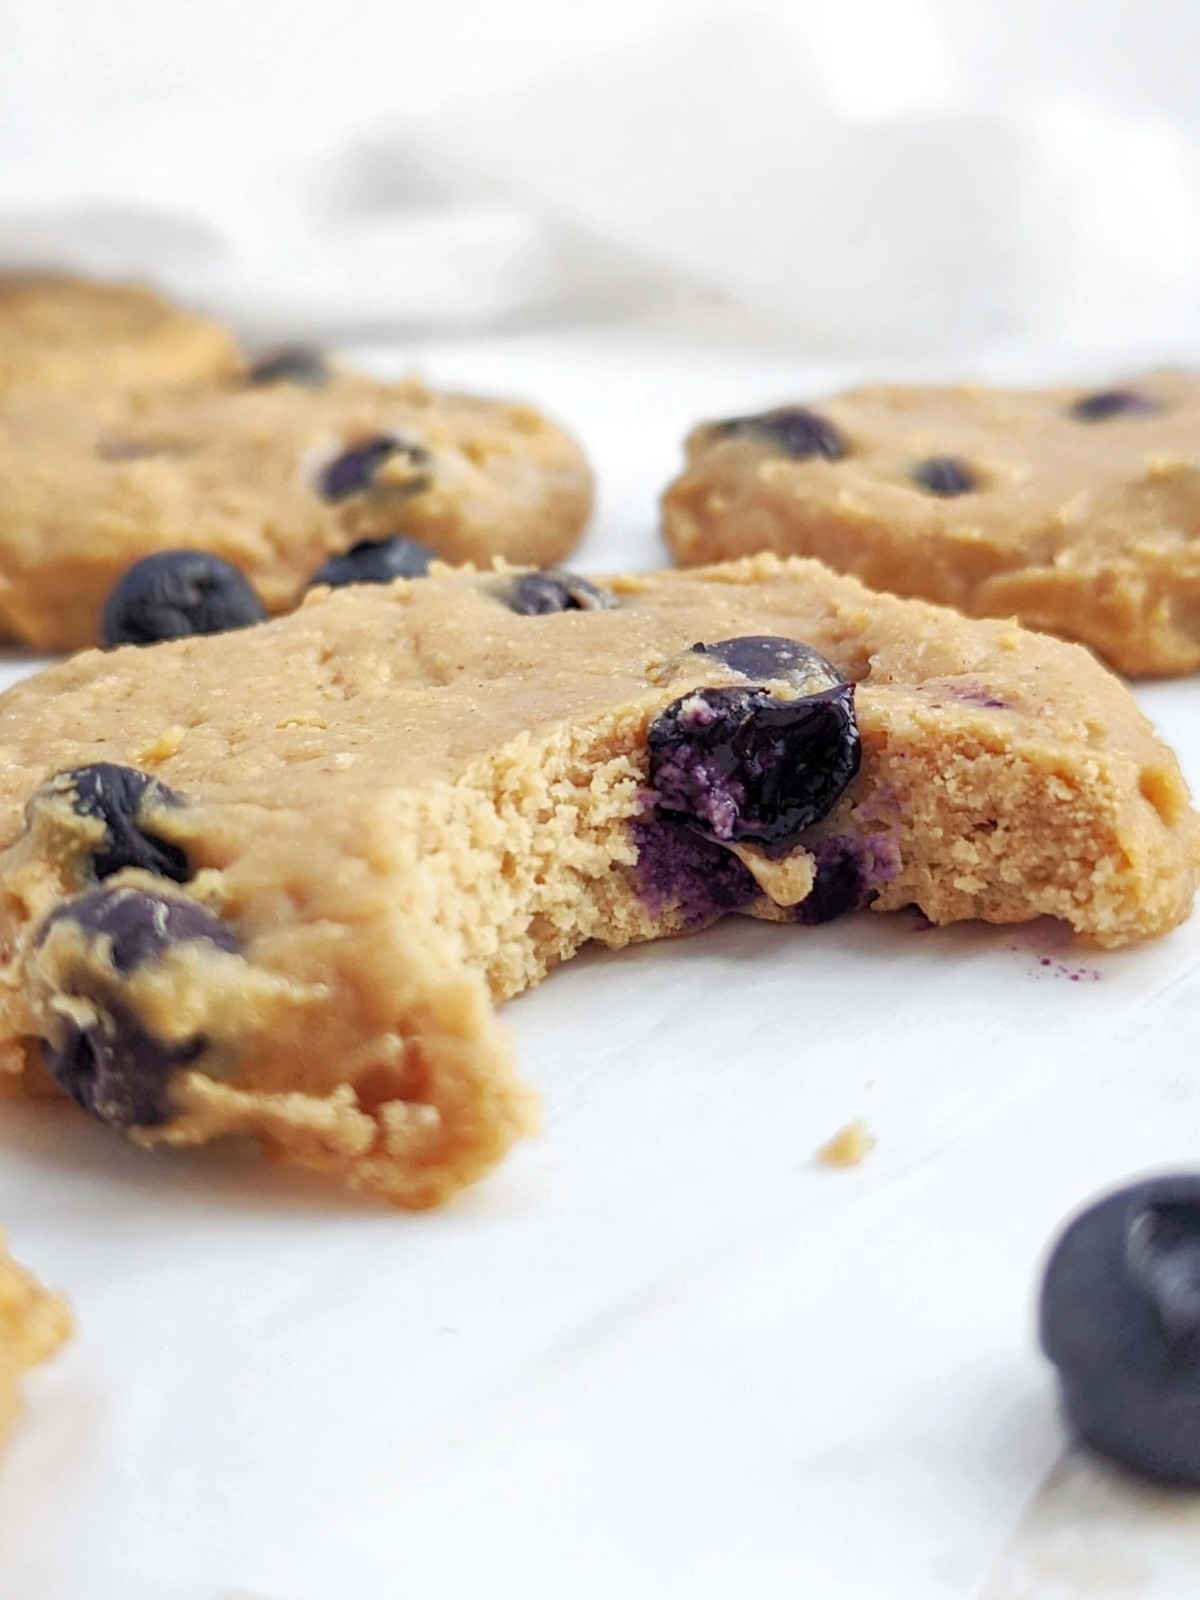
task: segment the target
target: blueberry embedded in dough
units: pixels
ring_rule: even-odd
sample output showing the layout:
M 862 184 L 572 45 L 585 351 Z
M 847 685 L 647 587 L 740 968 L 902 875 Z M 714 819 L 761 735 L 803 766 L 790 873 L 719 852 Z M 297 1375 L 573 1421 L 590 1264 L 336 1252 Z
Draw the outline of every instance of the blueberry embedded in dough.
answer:
M 158 834 L 153 821 L 155 813 L 180 808 L 181 800 L 172 790 L 153 777 L 134 768 L 101 761 L 56 775 L 36 791 L 27 808 L 31 822 L 55 814 L 57 801 L 66 801 L 68 818 L 84 818 L 103 824 L 103 835 L 86 843 L 89 872 L 98 882 L 130 867 L 183 884 L 193 873 L 184 850 Z
M 910 477 L 919 487 L 932 494 L 948 498 L 965 495 L 980 487 L 976 475 L 966 463 L 954 457 L 932 457 L 918 463 L 911 468 Z
M 195 1026 L 198 994 L 204 991 L 185 961 L 168 973 L 168 964 L 183 953 L 202 960 L 237 958 L 239 944 L 226 924 L 197 902 L 155 895 L 139 888 L 94 889 L 64 902 L 47 918 L 38 935 L 31 962 L 41 995 L 45 1032 L 43 1052 L 50 1075 L 85 1111 L 111 1128 L 156 1127 L 171 1117 L 171 1079 L 180 1068 L 197 1063 L 208 1046 L 203 1029 Z
M 1080 422 L 1102 422 L 1121 416 L 1145 416 L 1157 414 L 1161 409 L 1159 403 L 1149 396 L 1134 390 L 1109 390 L 1096 392 L 1080 397 L 1070 408 L 1070 416 Z
M 1057 1369 L 1066 1419 L 1082 1443 L 1153 1481 L 1191 1488 L 1200 1487 L 1200 1174 L 1184 1173 L 1143 1181 L 1103 1198 L 1075 1218 L 1058 1240 L 1045 1271 L 1041 1293 L 1040 1332 L 1042 1349 Z
M 719 663 L 731 672 L 760 686 L 775 684 L 785 685 L 796 694 L 810 694 L 845 684 L 845 679 L 835 666 L 809 645 L 780 636 L 755 635 L 731 638 L 710 643 L 699 642 L 694 645 L 691 653 Z
M 332 375 L 330 364 L 324 352 L 314 347 L 301 345 L 287 345 L 260 353 L 248 368 L 245 377 L 247 383 L 253 386 L 265 386 L 286 382 L 310 388 L 325 387 Z
M 504 580 L 497 592 L 511 611 L 522 616 L 546 615 L 572 610 L 592 611 L 613 609 L 619 604 L 614 594 L 587 579 L 564 569 L 547 569 L 523 574 L 512 580 Z
M 401 534 L 382 540 L 361 540 L 346 551 L 330 557 L 309 580 L 308 587 L 324 586 L 337 587 L 363 583 L 386 584 L 398 578 L 417 578 L 425 575 L 434 556 L 427 547 Z
M 362 440 L 344 450 L 324 467 L 319 478 L 320 492 L 327 501 L 338 502 L 359 494 L 387 492 L 394 498 L 408 498 L 429 488 L 431 456 L 422 446 L 391 434 L 380 434 Z
M 206 551 L 185 549 L 158 552 L 135 562 L 115 584 L 105 605 L 102 623 L 103 642 L 109 649 L 123 644 L 146 645 L 179 638 L 219 633 L 251 626 L 265 619 L 265 606 L 247 579 L 233 565 Z
M 839 429 L 827 418 L 805 407 L 791 406 L 777 408 L 758 414 L 732 418 L 713 424 L 712 433 L 717 437 L 750 437 L 775 447 L 784 455 L 795 460 L 817 458 L 833 462 L 845 458 L 848 453 L 846 442 Z

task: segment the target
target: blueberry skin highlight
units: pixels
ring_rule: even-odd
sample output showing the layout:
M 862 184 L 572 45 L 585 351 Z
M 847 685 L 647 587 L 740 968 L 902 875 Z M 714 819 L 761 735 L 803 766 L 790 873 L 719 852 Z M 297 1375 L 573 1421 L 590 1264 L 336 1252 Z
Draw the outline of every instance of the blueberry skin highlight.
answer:
M 1162 1484 L 1200 1488 L 1200 1174 L 1179 1174 L 1139 1182 L 1099 1200 L 1071 1222 L 1056 1244 L 1045 1271 L 1040 1301 L 1040 1338 L 1043 1351 L 1057 1368 L 1063 1407 L 1070 1426 L 1083 1443 L 1143 1477 Z
M 181 803 L 178 796 L 161 782 L 131 767 L 108 763 L 98 763 L 70 770 L 51 782 L 51 788 L 69 791 L 75 812 L 104 822 L 105 836 L 92 853 L 90 865 L 99 882 L 126 868 L 134 867 L 182 884 L 193 875 L 184 851 L 144 828 L 139 819 L 143 806 L 176 807 Z
M 336 587 L 365 583 L 386 584 L 397 578 L 414 578 L 426 575 L 434 554 L 418 542 L 401 535 L 378 541 L 362 540 L 344 552 L 330 557 L 309 580 L 309 588 L 321 585 Z
M 804 406 L 778 407 L 763 413 L 728 419 L 713 425 L 713 433 L 718 437 L 750 437 L 771 445 L 790 458 L 795 460 L 817 458 L 833 461 L 842 460 L 847 454 L 846 442 L 837 427 L 828 419 Z
M 660 817 L 689 824 L 717 841 L 757 844 L 782 852 L 796 844 L 806 829 L 827 816 L 859 769 L 862 750 L 853 708 L 854 685 L 846 684 L 809 696 L 783 701 L 760 689 L 698 689 L 672 703 L 652 722 L 648 737 L 651 783 L 657 795 Z
M 43 1041 L 43 1055 L 52 1078 L 86 1112 L 110 1128 L 151 1127 L 170 1119 L 169 1081 L 175 1070 L 197 1059 L 206 1046 L 203 1037 L 168 1044 L 154 1037 L 126 1004 L 112 997 L 113 982 L 88 984 L 86 973 L 80 973 L 70 992 L 93 1003 L 98 1019 L 84 1028 L 74 1019 L 62 1019 L 62 1036 L 56 1044 Z M 44 923 L 38 942 L 43 944 L 57 925 L 69 920 L 88 936 L 109 941 L 109 960 L 117 979 L 161 958 L 170 949 L 189 943 L 207 944 L 226 953 L 237 953 L 239 947 L 230 930 L 216 916 L 194 902 L 168 899 L 137 889 L 100 889 L 81 894 L 59 906 Z
M 504 587 L 502 597 L 510 610 L 521 616 L 546 615 L 571 610 L 599 610 L 616 608 L 617 600 L 612 594 L 580 576 L 562 569 L 548 569 L 523 574 Z
M 783 682 L 804 694 L 841 685 L 845 680 L 837 668 L 812 647 L 795 640 L 779 636 L 741 636 L 711 643 L 697 643 L 692 648 L 694 653 L 718 661 L 730 670 L 756 684 Z
M 192 636 L 220 633 L 254 625 L 266 617 L 264 605 L 248 581 L 233 565 L 210 553 L 198 550 L 174 550 L 155 553 L 135 563 L 117 582 L 110 594 L 102 616 L 102 640 L 107 648 L 125 644 L 143 645 Z

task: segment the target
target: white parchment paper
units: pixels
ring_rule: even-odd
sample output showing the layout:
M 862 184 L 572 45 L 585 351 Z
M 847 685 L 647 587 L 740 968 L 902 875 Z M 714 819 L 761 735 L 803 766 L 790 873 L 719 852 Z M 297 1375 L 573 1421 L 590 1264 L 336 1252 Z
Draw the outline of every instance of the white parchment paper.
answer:
M 921 930 L 903 913 L 799 930 L 732 922 L 693 939 L 575 961 L 507 1010 L 526 1073 L 546 1097 L 546 1131 L 453 1207 L 420 1217 L 385 1211 L 232 1150 L 147 1156 L 63 1108 L 0 1106 L 0 1214 L 18 1254 L 75 1299 L 82 1331 L 68 1353 L 29 1385 L 29 1408 L 0 1474 L 0 1591 L 7 1600 L 338 1600 L 345 1596 L 656 1597 L 860 1600 L 969 1600 L 1116 1594 L 1030 1510 L 1063 1451 L 1049 1376 L 1034 1350 L 1030 1310 L 1041 1250 L 1065 1214 L 1094 1189 L 1149 1168 L 1196 1161 L 1200 1127 L 1196 1020 L 1200 922 L 1146 948 L 1104 955 L 1072 948 L 1051 928 Z M 848 375 L 774 358 L 725 360 L 684 342 L 649 349 L 586 336 L 423 351 L 434 380 L 533 395 L 582 432 L 602 472 L 599 517 L 579 563 L 593 570 L 658 563 L 655 502 L 691 420 L 821 388 Z M 1147 1600 L 1180 1600 L 1179 1517 L 1159 1538 L 1158 1512 L 1123 1492 L 1113 1534 Z M 1187 681 L 1138 693 L 1200 783 L 1200 687 Z M 861 1168 L 835 1172 L 813 1164 L 813 1150 L 841 1125 L 862 1116 L 879 1143 Z M 1019 1587 L 1014 1543 L 1031 1524 L 1060 1576 L 1077 1556 L 1077 1588 Z

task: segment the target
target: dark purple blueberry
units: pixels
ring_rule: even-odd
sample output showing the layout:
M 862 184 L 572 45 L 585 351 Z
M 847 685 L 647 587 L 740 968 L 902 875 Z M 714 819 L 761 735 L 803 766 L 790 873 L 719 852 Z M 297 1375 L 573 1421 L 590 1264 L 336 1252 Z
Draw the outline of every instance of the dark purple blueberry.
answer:
M 1046 1269 L 1041 1293 L 1040 1329 L 1042 1349 L 1057 1368 L 1065 1415 L 1082 1442 L 1145 1477 L 1168 1484 L 1200 1488 L 1200 1174 L 1182 1174 L 1143 1181 L 1099 1200 L 1074 1220 L 1057 1242 Z
M 246 372 L 246 380 L 250 385 L 265 386 L 285 382 L 312 388 L 322 387 L 329 381 L 331 374 L 327 358 L 321 350 L 309 346 L 291 345 L 269 350 L 257 356 Z
M 743 909 L 759 897 L 760 890 L 751 872 L 735 854 L 683 825 L 652 818 L 634 820 L 630 828 L 638 853 L 635 870 L 638 892 L 653 916 L 673 907 L 681 911 L 685 928 L 694 932 L 725 915 Z
M 673 702 L 654 721 L 649 731 L 650 776 L 663 817 L 692 825 L 717 840 L 745 842 L 785 849 L 795 844 L 806 829 L 827 816 L 860 767 L 860 742 L 853 709 L 854 688 L 849 684 L 791 700 L 779 700 L 765 691 L 732 688 L 698 689 Z
M 883 885 L 895 877 L 900 868 L 900 856 L 894 843 L 887 834 L 866 834 L 860 837 L 833 836 L 808 845 L 815 859 L 816 875 L 812 890 L 795 909 L 796 920 L 805 925 L 819 925 L 870 905 Z
M 743 636 L 709 644 L 698 643 L 692 647 L 694 652 L 717 660 L 728 669 L 757 684 L 784 682 L 800 693 L 811 693 L 843 684 L 845 680 L 836 667 L 810 646 L 788 638 L 773 636 Z
M 108 647 L 126 644 L 143 645 L 195 635 L 215 634 L 253 625 L 265 619 L 265 608 L 252 586 L 236 568 L 219 557 L 205 551 L 184 549 L 159 552 L 136 562 L 118 581 L 108 597 L 103 616 L 103 643 Z
M 502 586 L 500 593 L 510 610 L 525 616 L 552 614 L 572 610 L 599 610 L 616 608 L 617 602 L 613 595 L 582 577 L 560 568 L 526 573 Z
M 378 541 L 360 541 L 344 552 L 329 558 L 312 577 L 308 586 L 325 585 L 335 587 L 364 583 L 386 584 L 397 578 L 415 578 L 425 575 L 434 554 L 424 546 L 400 534 Z
M 817 413 L 799 406 L 778 407 L 763 413 L 729 419 L 713 425 L 719 437 L 752 437 L 775 446 L 784 454 L 793 459 L 822 458 L 829 461 L 838 461 L 847 455 L 846 444 L 839 430 L 831 421 Z
M 392 435 L 376 435 L 350 447 L 326 465 L 320 476 L 320 491 L 326 499 L 336 502 L 370 490 L 382 465 L 396 455 L 404 455 L 414 469 L 424 468 L 430 461 L 429 453 L 422 448 Z M 412 480 L 394 485 L 397 494 L 406 496 L 418 493 L 428 485 L 428 477 L 416 469 Z
M 957 497 L 971 492 L 977 488 L 977 481 L 971 469 L 964 462 L 952 457 L 932 457 L 913 465 L 910 476 L 916 484 L 930 493 L 943 497 Z
M 1093 393 L 1082 397 L 1075 401 L 1070 409 L 1070 415 L 1076 420 L 1086 422 L 1104 421 L 1121 415 L 1145 415 L 1157 413 L 1160 408 L 1156 401 L 1136 391 L 1130 390 L 1111 390 Z
M 180 800 L 169 788 L 150 776 L 135 769 L 111 763 L 95 763 L 60 774 L 45 787 L 51 793 L 68 793 L 75 812 L 105 823 L 104 837 L 94 848 L 91 859 L 94 876 L 101 881 L 126 868 L 133 867 L 182 883 L 193 875 L 186 856 L 179 847 L 157 836 L 143 821 L 144 812 L 179 806 Z
M 201 944 L 235 955 L 239 947 L 230 930 L 216 916 L 194 902 L 168 899 L 134 888 L 94 889 L 61 904 L 45 923 L 38 942 L 44 943 L 62 923 L 72 923 L 92 945 L 101 945 L 90 964 L 80 963 L 64 986 L 64 995 L 85 1002 L 95 1019 L 82 1024 L 75 1015 L 62 1015 L 60 1040 L 42 1045 L 50 1076 L 87 1112 L 111 1127 L 151 1126 L 166 1121 L 171 1114 L 169 1090 L 172 1073 L 200 1057 L 207 1043 L 201 1035 L 184 1041 L 160 1041 L 135 1013 L 132 1000 L 121 996 L 121 979 L 182 945 Z

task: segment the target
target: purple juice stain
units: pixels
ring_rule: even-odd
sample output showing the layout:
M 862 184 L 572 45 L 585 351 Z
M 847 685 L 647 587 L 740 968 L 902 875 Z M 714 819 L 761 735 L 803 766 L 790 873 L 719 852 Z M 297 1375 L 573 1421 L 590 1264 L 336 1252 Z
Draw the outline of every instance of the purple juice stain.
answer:
M 897 875 L 902 865 L 898 849 L 889 835 L 835 836 L 817 841 L 809 847 L 816 863 L 816 878 L 811 892 L 795 909 L 795 919 L 802 924 L 812 926 L 827 922 L 849 912 L 863 909 L 875 899 L 881 887 Z
M 680 908 L 685 928 L 695 932 L 726 915 L 747 908 L 761 893 L 752 874 L 736 855 L 681 824 L 649 817 L 632 822 L 631 832 L 639 853 L 635 869 L 639 894 L 651 913 L 656 916 L 673 907 Z

